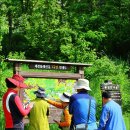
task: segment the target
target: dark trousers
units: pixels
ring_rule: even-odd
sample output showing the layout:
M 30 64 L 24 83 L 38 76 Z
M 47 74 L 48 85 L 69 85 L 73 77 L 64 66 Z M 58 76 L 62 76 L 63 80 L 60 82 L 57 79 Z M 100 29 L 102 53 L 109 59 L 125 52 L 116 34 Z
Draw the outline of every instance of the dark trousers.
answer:
M 24 128 L 5 128 L 5 130 L 24 130 Z

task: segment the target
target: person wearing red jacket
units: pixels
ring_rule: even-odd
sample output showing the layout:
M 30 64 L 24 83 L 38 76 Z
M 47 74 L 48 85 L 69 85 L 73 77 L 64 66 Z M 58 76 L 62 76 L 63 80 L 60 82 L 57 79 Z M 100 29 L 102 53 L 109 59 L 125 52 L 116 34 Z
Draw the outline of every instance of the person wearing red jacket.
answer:
M 33 102 L 28 105 L 26 109 L 24 109 L 24 108 L 19 96 L 18 97 L 18 93 L 20 89 L 21 88 L 25 88 L 28 86 L 24 83 L 24 79 L 21 75 L 15 74 L 10 78 L 6 78 L 6 80 L 5 80 L 7 88 L 8 88 L 7 91 L 3 96 L 2 101 L 3 108 L 5 119 L 5 130 L 24 130 L 24 126 L 23 119 L 24 116 L 28 115 L 28 114 L 33 106 L 34 103 Z

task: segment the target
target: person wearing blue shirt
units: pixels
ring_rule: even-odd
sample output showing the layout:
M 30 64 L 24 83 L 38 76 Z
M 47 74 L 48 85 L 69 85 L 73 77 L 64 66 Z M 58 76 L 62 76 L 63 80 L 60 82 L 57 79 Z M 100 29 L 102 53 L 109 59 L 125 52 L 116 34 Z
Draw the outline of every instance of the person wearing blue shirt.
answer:
M 89 86 L 89 81 L 86 79 L 79 79 L 74 86 L 74 87 L 77 91 L 77 93 L 72 95 L 70 98 L 69 111 L 70 114 L 72 114 L 72 116 L 71 129 L 69 130 L 95 130 L 97 129 L 96 120 L 96 116 L 95 118 L 96 112 L 96 102 L 94 98 L 90 96 L 87 92 L 90 90 L 91 90 Z
M 102 98 L 103 104 L 102 113 L 100 119 L 98 130 L 126 130 L 125 124 L 123 118 L 122 113 L 121 106 L 111 99 L 111 95 L 110 92 L 103 92 L 102 94 Z

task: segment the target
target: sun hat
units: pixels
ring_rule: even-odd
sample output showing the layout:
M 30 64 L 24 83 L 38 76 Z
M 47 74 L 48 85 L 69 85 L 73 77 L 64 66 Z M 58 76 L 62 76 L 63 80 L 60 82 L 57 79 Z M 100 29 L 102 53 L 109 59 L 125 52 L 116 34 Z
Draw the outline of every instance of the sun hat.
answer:
M 60 100 L 64 102 L 69 102 L 69 101 L 71 94 L 70 94 L 66 92 L 65 92 L 60 96 Z
M 91 90 L 89 86 L 89 81 L 86 79 L 77 79 L 79 80 L 75 83 L 74 88 L 74 89 L 78 90 L 76 89 L 80 89 Z
M 46 98 L 45 89 L 41 87 L 39 87 L 37 91 L 34 91 L 34 95 L 35 93 L 37 97 L 40 98 Z
M 28 87 L 27 86 L 24 82 L 25 79 L 24 79 L 21 75 L 15 74 L 10 78 L 6 78 L 6 80 L 10 81 L 12 83 L 17 87 L 24 88 Z

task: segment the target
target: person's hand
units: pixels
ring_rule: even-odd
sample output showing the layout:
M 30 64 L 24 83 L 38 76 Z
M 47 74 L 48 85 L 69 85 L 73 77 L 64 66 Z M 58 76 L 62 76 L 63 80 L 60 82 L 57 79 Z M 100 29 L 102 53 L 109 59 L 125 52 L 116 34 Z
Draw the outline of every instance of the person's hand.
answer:
M 35 86 L 32 86 L 29 82 L 27 85 L 28 88 L 33 88 Z
M 43 99 L 46 101 L 48 101 L 48 99 L 46 98 Z
M 32 102 L 28 105 L 31 109 L 34 105 L 34 102 Z
M 54 119 L 53 121 L 59 125 L 59 122 L 58 121 Z

